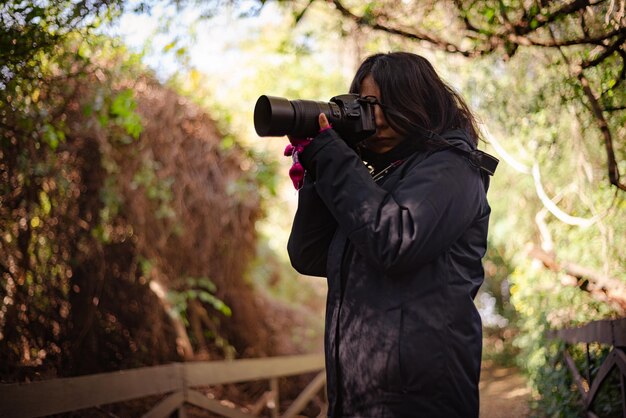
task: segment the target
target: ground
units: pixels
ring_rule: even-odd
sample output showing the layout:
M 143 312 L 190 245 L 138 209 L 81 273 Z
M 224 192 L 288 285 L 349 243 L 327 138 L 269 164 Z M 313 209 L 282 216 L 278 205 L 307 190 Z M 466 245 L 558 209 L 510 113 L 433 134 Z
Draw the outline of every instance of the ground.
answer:
M 523 376 L 514 368 L 507 368 L 484 362 L 481 374 L 480 389 L 480 418 L 523 418 L 529 416 L 529 408 L 528 403 L 530 399 L 530 390 Z

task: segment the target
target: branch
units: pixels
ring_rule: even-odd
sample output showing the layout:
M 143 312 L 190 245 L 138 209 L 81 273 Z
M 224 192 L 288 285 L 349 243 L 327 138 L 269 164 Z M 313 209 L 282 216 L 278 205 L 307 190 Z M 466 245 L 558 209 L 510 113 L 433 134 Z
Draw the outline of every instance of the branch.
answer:
M 588 37 L 586 36 L 581 38 L 566 40 L 536 40 L 527 37 L 514 35 L 510 35 L 508 39 L 511 41 L 516 41 L 520 43 L 520 45 L 553 48 L 578 45 L 590 44 L 597 45 L 605 40 L 621 34 L 626 34 L 626 28 L 620 28 L 605 34 L 599 35 L 595 37 Z
M 615 277 L 608 276 L 589 268 L 573 263 L 565 261 L 557 261 L 556 257 L 553 253 L 549 253 L 537 247 L 533 247 L 529 253 L 530 256 L 542 262 L 545 267 L 552 271 L 559 273 L 564 273 L 578 279 L 578 286 L 591 293 L 597 296 L 602 295 L 608 301 L 616 304 L 622 309 L 622 313 L 626 311 L 626 284 L 621 280 Z
M 514 25 L 515 33 L 518 35 L 524 35 L 532 32 L 546 25 L 559 19 L 560 17 L 569 15 L 591 5 L 589 0 L 575 0 L 570 3 L 564 5 L 550 14 L 546 16 L 539 14 L 537 14 L 527 20 L 521 21 Z M 531 27 L 530 22 L 534 21 L 538 22 L 535 27 Z
M 488 31 L 484 29 L 480 29 L 471 22 L 467 14 L 463 9 L 464 5 L 462 0 L 454 0 L 455 5 L 461 14 L 461 18 L 464 24 L 466 29 L 471 32 L 475 32 L 481 34 L 492 35 L 492 32 Z
M 499 33 L 480 28 L 470 21 L 462 0 L 452 0 L 459 13 L 459 18 L 468 32 L 465 36 L 469 39 L 478 40 L 482 44 L 472 50 L 463 49 L 454 43 L 428 33 L 420 31 L 411 31 L 398 27 L 389 26 L 375 19 L 357 15 L 344 6 L 341 0 L 332 0 L 332 2 L 342 15 L 362 26 L 418 41 L 425 41 L 446 52 L 457 53 L 467 57 L 472 57 L 486 55 L 492 53 L 499 47 L 505 47 L 509 56 L 513 54 L 517 46 L 534 46 L 550 48 L 589 44 L 598 45 L 607 39 L 620 35 L 626 35 L 626 28 L 621 27 L 610 32 L 593 37 L 585 36 L 580 38 L 561 40 L 543 40 L 533 39 L 527 35 L 535 32 L 540 28 L 565 16 L 584 10 L 587 6 L 594 6 L 604 1 L 592 3 L 588 0 L 575 0 L 561 7 L 552 13 L 546 16 L 539 14 L 531 17 L 526 16 L 516 23 L 511 23 L 505 11 L 503 6 L 500 2 L 500 12 L 505 30 Z M 533 21 L 537 22 L 533 28 L 529 23 Z
M 577 13 L 579 13 L 580 19 L 580 25 L 582 32 L 585 37 L 589 37 L 590 36 L 589 29 L 586 22 L 585 15 L 585 10 L 581 10 Z
M 569 225 L 579 226 L 584 228 L 592 225 L 601 217 L 597 215 L 587 219 L 578 217 L 572 216 L 562 211 L 556 204 L 546 193 L 542 184 L 540 174 L 539 167 L 536 163 L 532 169 L 532 173 L 536 192 L 544 207 L 548 210 L 561 221 Z
M 539 14 L 532 16 L 528 16 L 525 11 L 522 19 L 515 23 L 511 23 L 506 13 L 502 2 L 500 2 L 500 12 L 505 30 L 499 33 L 489 32 L 478 28 L 470 22 L 462 8 L 463 4 L 460 0 L 455 0 L 454 2 L 462 16 L 463 21 L 467 30 L 489 35 L 489 40 L 490 46 L 479 51 L 479 55 L 483 55 L 494 51 L 496 45 L 503 45 L 506 41 L 519 46 L 536 46 L 552 48 L 564 46 L 580 45 L 585 44 L 597 44 L 604 40 L 619 34 L 624 33 L 624 27 L 611 32 L 593 37 L 586 36 L 582 38 L 558 41 L 554 39 L 551 41 L 539 40 L 535 40 L 525 35 L 535 32 L 550 23 L 555 21 L 564 16 L 570 15 L 579 11 L 583 11 L 586 7 L 598 4 L 604 0 L 592 4 L 587 0 L 576 0 L 563 6 L 552 13 L 546 16 Z M 531 26 L 531 22 L 536 22 L 536 24 Z
M 554 248 L 554 242 L 551 234 L 547 224 L 545 220 L 548 210 L 544 207 L 535 215 L 535 222 L 539 231 L 541 240 L 541 248 L 545 251 L 552 252 Z
M 179 314 L 167 298 L 167 293 L 168 289 L 157 279 L 153 277 L 149 282 L 149 288 L 157 297 L 162 307 L 169 317 L 176 334 L 176 344 L 178 353 L 186 360 L 191 360 L 194 356 L 194 351 L 183 321 Z M 158 274 L 155 267 L 150 274 Z
M 502 0 L 499 0 L 499 7 L 500 15 L 502 19 L 503 25 L 508 31 L 512 32 L 515 30 L 506 13 L 506 8 Z
M 605 149 L 607 154 L 608 172 L 610 183 L 621 190 L 626 191 L 626 183 L 620 183 L 620 177 L 619 168 L 617 164 L 612 141 L 612 135 L 599 103 L 591 89 L 590 85 L 581 68 L 576 70 L 576 76 L 580 82 L 583 88 L 583 91 L 587 97 L 591 105 L 593 115 L 604 139 Z
M 535 191 L 544 207 L 560 221 L 569 225 L 584 227 L 588 227 L 594 224 L 601 216 L 597 215 L 590 218 L 583 218 L 570 215 L 561 210 L 553 200 L 546 193 L 542 183 L 538 166 L 536 164 L 531 168 L 516 160 L 505 150 L 496 138 L 491 135 L 487 128 L 483 126 L 482 131 L 483 136 L 494 148 L 497 154 L 508 164 L 517 171 L 526 174 L 532 174 L 534 181 Z
M 332 0 L 332 2 L 342 15 L 352 20 L 360 26 L 366 26 L 373 29 L 400 36 L 409 39 L 427 42 L 436 46 L 441 49 L 451 53 L 458 53 L 467 57 L 479 55 L 483 52 L 481 51 L 470 51 L 462 49 L 457 45 L 440 38 L 432 36 L 423 32 L 410 32 L 404 29 L 390 27 L 362 16 L 357 16 L 345 7 L 340 0 Z
M 525 17 L 513 26 L 506 20 L 504 26 L 507 30 L 499 34 L 492 35 L 492 44 L 505 41 L 521 46 L 535 46 L 551 48 L 589 44 L 599 45 L 604 41 L 618 35 L 626 35 L 626 28 L 621 27 L 610 32 L 592 37 L 583 29 L 584 37 L 566 40 L 556 40 L 553 34 L 552 40 L 536 40 L 526 36 L 549 23 L 557 19 L 561 16 L 565 16 L 582 10 L 589 5 L 587 1 L 580 0 L 571 3 L 558 10 L 550 16 L 536 15 L 530 18 Z M 531 28 L 529 22 L 534 21 L 539 23 L 533 28 Z M 623 43 L 623 39 L 616 41 L 616 48 Z M 584 16 L 581 16 L 583 28 L 584 26 Z
M 626 28 L 621 28 L 621 32 L 622 34 L 611 46 L 606 48 L 604 52 L 594 59 L 589 61 L 583 61 L 580 65 L 582 69 L 590 68 L 597 65 L 603 61 L 614 53 L 619 50 L 619 48 L 623 45 L 626 40 Z
M 301 11 L 296 14 L 295 13 L 294 20 L 296 25 L 299 23 L 314 1 L 315 0 L 309 0 L 308 2 Z
M 626 184 L 620 182 L 620 177 L 619 168 L 617 164 L 613 147 L 612 135 L 607 122 L 603 114 L 603 111 L 591 88 L 590 84 L 584 74 L 582 66 L 579 65 L 574 68 L 574 74 L 581 84 L 583 91 L 589 102 L 591 107 L 591 111 L 601 132 L 604 139 L 605 148 L 607 155 L 608 174 L 610 183 L 621 190 L 626 191 Z M 561 48 L 558 49 L 566 63 L 572 68 L 570 61 Z M 554 40 L 554 33 L 550 27 L 549 31 Z
M 619 75 L 614 85 L 610 88 L 608 88 L 601 93 L 601 96 L 604 96 L 608 91 L 612 89 L 617 90 L 617 88 L 626 78 L 626 52 L 621 49 L 617 51 L 620 56 L 622 60 L 622 67 Z M 622 110 L 624 107 L 609 107 L 605 106 L 604 109 L 606 111 Z

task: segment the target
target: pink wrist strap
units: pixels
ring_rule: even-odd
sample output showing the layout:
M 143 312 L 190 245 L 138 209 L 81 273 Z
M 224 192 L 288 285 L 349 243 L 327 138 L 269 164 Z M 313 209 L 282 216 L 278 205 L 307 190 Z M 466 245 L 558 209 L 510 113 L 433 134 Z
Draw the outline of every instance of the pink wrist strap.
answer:
M 302 188 L 304 177 L 305 170 L 304 169 L 299 161 L 298 155 L 303 151 L 305 147 L 309 145 L 311 140 L 309 139 L 290 139 L 291 143 L 287 145 L 284 151 L 284 156 L 292 156 L 293 164 L 289 171 L 289 175 L 296 190 Z
M 284 151 L 284 155 L 292 157 L 293 164 L 289 171 L 289 175 L 296 190 L 301 189 L 303 185 L 305 172 L 304 168 L 299 160 L 299 155 L 311 142 L 313 138 L 289 138 L 290 144 L 287 145 Z M 320 133 L 332 128 L 332 125 L 319 130 Z

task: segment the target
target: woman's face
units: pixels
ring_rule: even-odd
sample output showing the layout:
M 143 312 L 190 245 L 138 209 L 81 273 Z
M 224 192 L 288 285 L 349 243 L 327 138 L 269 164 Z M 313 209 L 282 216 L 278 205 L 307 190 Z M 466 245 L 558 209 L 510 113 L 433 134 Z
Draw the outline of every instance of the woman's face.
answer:
M 404 136 L 395 131 L 387 122 L 383 112 L 380 106 L 375 105 L 375 115 L 376 133 L 372 136 L 363 141 L 363 145 L 368 149 L 376 153 L 384 153 L 392 149 L 404 140 Z M 360 87 L 360 97 L 370 96 L 374 96 L 381 102 L 380 91 L 378 86 L 371 75 L 368 75 L 363 81 Z

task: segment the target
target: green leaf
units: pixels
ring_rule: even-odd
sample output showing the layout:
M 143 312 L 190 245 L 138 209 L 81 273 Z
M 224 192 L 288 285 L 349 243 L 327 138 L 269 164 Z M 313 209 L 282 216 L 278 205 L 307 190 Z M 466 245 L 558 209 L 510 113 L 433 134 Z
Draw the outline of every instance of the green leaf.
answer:
M 173 40 L 173 41 L 164 46 L 163 51 L 165 53 L 169 52 L 171 50 L 176 46 L 177 42 L 177 40 Z
M 125 89 L 118 94 L 114 99 L 111 105 L 110 111 L 111 115 L 115 116 L 115 123 L 124 128 L 127 133 L 134 139 L 137 139 L 141 133 L 143 129 L 140 116 L 135 111 L 137 104 L 134 98 L 134 92 L 130 89 Z M 124 142 L 125 138 L 120 138 Z M 130 139 L 127 143 L 133 141 Z
M 111 114 L 117 116 L 126 116 L 130 114 L 135 109 L 136 105 L 133 96 L 133 91 L 130 89 L 125 89 L 118 94 L 114 99 L 111 105 Z
M 57 128 L 50 124 L 45 124 L 43 127 L 43 142 L 49 146 L 52 151 L 56 150 L 60 142 L 65 142 L 65 133 Z
M 45 191 L 42 190 L 40 193 L 40 205 L 44 214 L 47 215 L 50 213 L 51 209 L 51 203 L 49 198 Z
M 486 8 L 484 12 L 483 11 L 483 15 L 489 23 L 493 23 L 495 20 L 496 11 L 495 8 Z

